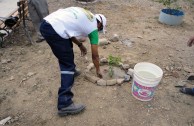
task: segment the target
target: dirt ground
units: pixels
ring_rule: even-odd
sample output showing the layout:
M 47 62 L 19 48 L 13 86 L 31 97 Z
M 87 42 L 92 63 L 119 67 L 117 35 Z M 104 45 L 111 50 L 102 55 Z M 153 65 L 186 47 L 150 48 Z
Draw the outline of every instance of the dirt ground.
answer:
M 107 57 L 112 54 L 112 55 L 121 57 L 122 62 L 129 64 L 132 69 L 136 63 L 145 61 L 153 63 L 161 67 L 164 71 L 164 75 L 161 82 L 157 88 L 153 99 L 148 102 L 143 102 L 134 98 L 131 93 L 131 82 L 125 83 L 120 86 L 98 86 L 84 79 L 83 74 L 75 79 L 73 90 L 75 103 L 83 103 L 87 106 L 85 111 L 80 114 L 72 116 L 60 117 L 57 114 L 57 92 L 60 85 L 60 75 L 57 61 L 46 42 L 38 43 L 34 45 L 29 45 L 27 40 L 23 33 L 22 27 L 12 34 L 12 38 L 5 40 L 5 48 L 0 48 L 0 120 L 10 116 L 13 118 L 5 125 L 14 126 L 105 126 L 194 126 L 194 97 L 179 93 L 179 88 L 174 87 L 181 80 L 185 80 L 188 74 L 194 71 L 194 47 L 189 48 L 186 44 L 188 40 L 194 33 L 194 9 L 188 3 L 182 2 L 182 6 L 185 12 L 184 23 L 178 26 L 168 26 L 158 22 L 159 11 L 163 8 L 162 4 L 148 0 L 102 0 L 92 4 L 85 5 L 68 0 L 48 0 L 50 13 L 60 8 L 72 6 L 77 6 L 84 7 L 90 10 L 94 13 L 103 13 L 107 18 L 107 33 L 104 35 L 100 35 L 100 37 L 109 39 L 115 34 L 119 34 L 119 42 L 113 42 L 105 47 L 99 47 L 100 57 Z M 77 46 L 74 46 L 75 60 L 77 67 L 84 71 L 87 65 L 82 57 L 80 57 L 80 52 Z M 84 43 L 88 49 L 87 57 L 91 63 L 91 56 L 90 45 L 88 41 Z M 30 27 L 33 39 L 35 40 L 35 34 L 32 26 Z M 130 46 L 126 46 L 122 42 L 127 40 Z M 186 85 L 192 87 L 192 84 Z

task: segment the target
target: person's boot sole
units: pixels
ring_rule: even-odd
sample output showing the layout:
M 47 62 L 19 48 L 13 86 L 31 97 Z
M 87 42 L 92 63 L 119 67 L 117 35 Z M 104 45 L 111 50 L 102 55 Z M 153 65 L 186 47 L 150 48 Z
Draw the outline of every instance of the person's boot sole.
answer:
M 62 111 L 64 110 L 59 110 L 58 113 L 59 116 L 64 116 L 77 114 L 81 112 L 85 109 L 85 106 L 82 107 L 82 108 L 72 111 L 67 111 L 69 110 L 65 111 L 66 110 Z

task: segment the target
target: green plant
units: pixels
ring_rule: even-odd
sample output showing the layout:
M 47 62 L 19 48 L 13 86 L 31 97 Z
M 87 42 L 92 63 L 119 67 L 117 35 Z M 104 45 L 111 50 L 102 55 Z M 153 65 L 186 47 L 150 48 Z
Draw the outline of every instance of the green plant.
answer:
M 112 78 L 114 74 L 113 67 L 114 66 L 118 66 L 121 61 L 121 58 L 119 57 L 115 57 L 111 55 L 110 54 L 108 58 L 109 72 L 109 76 Z
M 182 8 L 177 4 L 177 2 L 178 0 L 160 0 L 157 2 L 161 3 L 168 8 L 178 10 Z
M 108 72 L 110 77 L 112 78 L 114 74 L 113 67 L 114 66 L 109 66 L 109 71 Z
M 109 55 L 108 60 L 108 64 L 114 66 L 118 66 L 121 61 L 121 58 L 119 57 L 115 57 L 111 55 Z

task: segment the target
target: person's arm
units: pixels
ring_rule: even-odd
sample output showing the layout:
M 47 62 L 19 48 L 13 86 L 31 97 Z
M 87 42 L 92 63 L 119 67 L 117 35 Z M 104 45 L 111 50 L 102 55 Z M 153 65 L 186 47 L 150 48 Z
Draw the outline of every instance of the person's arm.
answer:
M 187 44 L 190 48 L 194 43 L 194 36 L 190 38 Z
M 91 46 L 92 58 L 94 65 L 96 69 L 96 73 L 99 78 L 102 78 L 102 75 L 100 70 L 99 59 L 98 49 L 98 45 L 96 45 L 92 44 Z
M 80 42 L 78 41 L 76 37 L 71 37 L 71 39 L 73 42 L 74 43 L 79 47 L 81 52 L 81 56 L 83 56 L 87 54 L 87 50 L 84 45 Z
M 100 69 L 99 61 L 98 46 L 98 40 L 99 40 L 98 36 L 98 32 L 99 31 L 95 30 L 88 35 L 88 36 L 90 40 L 91 46 L 92 58 L 94 65 L 96 69 L 96 73 L 99 78 L 102 78 L 102 75 Z

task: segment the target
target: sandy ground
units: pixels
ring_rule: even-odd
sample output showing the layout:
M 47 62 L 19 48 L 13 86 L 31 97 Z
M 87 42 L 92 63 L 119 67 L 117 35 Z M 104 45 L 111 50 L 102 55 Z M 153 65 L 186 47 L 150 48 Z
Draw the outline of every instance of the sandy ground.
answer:
M 179 88 L 174 87 L 180 80 L 184 80 L 190 72 L 194 72 L 194 47 L 189 48 L 186 44 L 188 40 L 194 33 L 194 8 L 191 8 L 189 4 L 183 2 L 182 6 L 186 13 L 183 24 L 179 26 L 168 26 L 158 22 L 159 11 L 164 7 L 161 4 L 150 0 L 102 0 L 94 4 L 83 5 L 70 0 L 48 0 L 50 13 L 60 8 L 71 6 L 79 6 L 84 7 L 90 10 L 94 13 L 103 13 L 108 19 L 107 34 L 99 36 L 102 38 L 110 38 L 115 34 L 119 35 L 120 42 L 115 42 L 110 44 L 105 47 L 99 47 L 100 57 L 108 57 L 110 54 L 121 57 L 123 62 L 129 64 L 132 69 L 136 63 L 145 61 L 153 63 L 161 67 L 164 72 L 164 76 L 156 91 L 153 99 L 148 102 L 143 102 L 136 99 L 131 95 L 131 82 L 125 83 L 120 86 L 109 86 L 105 87 L 96 85 L 84 79 L 83 73 L 76 79 L 74 84 L 73 91 L 75 95 L 73 100 L 77 103 L 84 103 L 87 107 L 85 111 L 78 115 L 63 117 L 62 118 L 57 115 L 57 92 L 60 85 L 60 75 L 57 61 L 46 42 L 38 43 L 34 45 L 29 45 L 21 27 L 17 29 L 5 43 L 5 48 L 0 48 L 0 120 L 10 116 L 13 118 L 5 125 L 14 126 L 104 126 L 194 126 L 194 97 L 179 93 Z M 74 45 L 75 59 L 77 67 L 84 71 L 87 65 L 82 57 L 80 57 L 80 50 Z M 89 41 L 84 43 L 88 49 L 87 57 L 91 63 L 91 54 Z M 34 28 L 30 24 L 31 33 L 34 40 L 35 40 Z M 120 41 L 127 41 L 132 44 L 129 48 Z M 192 84 L 186 85 L 192 87 Z

